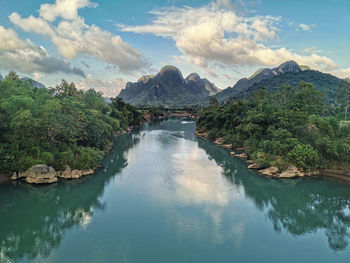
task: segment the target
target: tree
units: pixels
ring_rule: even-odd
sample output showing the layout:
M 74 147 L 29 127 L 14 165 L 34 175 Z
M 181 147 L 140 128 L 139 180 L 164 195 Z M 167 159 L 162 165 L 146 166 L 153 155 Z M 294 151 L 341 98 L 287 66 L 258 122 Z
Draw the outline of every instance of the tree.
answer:
M 344 119 L 345 121 L 347 120 L 347 116 L 350 103 L 350 84 L 349 80 L 342 80 L 341 83 L 340 83 L 336 93 L 336 98 L 339 105 L 343 108 L 345 113 L 344 115 Z

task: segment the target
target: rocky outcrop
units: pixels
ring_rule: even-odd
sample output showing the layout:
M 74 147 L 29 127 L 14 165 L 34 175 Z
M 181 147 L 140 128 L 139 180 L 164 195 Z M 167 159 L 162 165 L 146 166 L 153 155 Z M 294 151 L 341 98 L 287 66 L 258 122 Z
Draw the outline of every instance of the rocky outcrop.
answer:
M 93 169 L 83 170 L 73 170 L 67 165 L 66 164 L 66 169 L 63 171 L 58 173 L 57 176 L 61 178 L 68 179 L 77 179 L 84 176 L 93 174 L 94 172 L 94 170 Z
M 247 159 L 248 157 L 246 153 L 242 153 L 240 154 L 236 154 L 235 156 L 242 159 Z
M 14 173 L 11 179 L 14 180 L 21 178 L 25 178 L 26 183 L 37 184 L 42 184 L 53 183 L 57 182 L 56 172 L 54 168 L 45 164 L 40 164 L 30 167 L 27 171 L 18 173 Z
M 45 164 L 41 164 L 33 166 L 24 172 L 14 173 L 10 179 L 12 180 L 25 179 L 26 182 L 32 184 L 46 184 L 58 182 L 58 178 L 71 179 L 77 179 L 84 176 L 94 174 L 94 169 L 82 170 L 72 170 L 68 165 L 64 171 L 57 171 L 52 167 Z
M 271 177 L 275 177 L 276 176 L 278 172 L 278 168 L 276 167 L 268 167 L 270 168 L 266 168 L 258 171 L 260 174 Z
M 248 168 L 249 169 L 260 169 L 261 167 L 261 165 L 257 163 L 253 163 L 249 165 Z
M 287 178 L 304 177 L 306 175 L 303 171 L 299 170 L 296 166 L 289 166 L 288 168 L 279 174 L 278 175 L 279 178 Z

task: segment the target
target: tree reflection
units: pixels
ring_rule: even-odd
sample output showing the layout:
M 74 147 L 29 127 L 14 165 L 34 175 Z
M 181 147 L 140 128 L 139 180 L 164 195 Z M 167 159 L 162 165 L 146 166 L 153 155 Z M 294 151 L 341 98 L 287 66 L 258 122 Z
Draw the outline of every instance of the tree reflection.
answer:
M 349 245 L 350 231 L 350 185 L 341 183 L 324 178 L 310 178 L 295 180 L 272 180 L 253 173 L 248 171 L 244 163 L 229 157 L 229 153 L 225 150 L 204 140 L 200 139 L 198 141 L 199 147 L 205 150 L 209 157 L 222 167 L 226 178 L 234 184 L 243 186 L 246 196 L 252 199 L 257 207 L 262 211 L 266 211 L 267 218 L 272 222 L 275 231 L 286 230 L 294 235 L 301 235 L 318 231 L 323 230 L 328 239 L 329 247 L 333 250 L 343 250 Z
M 24 257 L 32 259 L 38 256 L 45 257 L 49 256 L 53 248 L 58 247 L 62 239 L 65 232 L 71 229 L 74 225 L 79 225 L 83 228 L 87 227 L 95 211 L 104 209 L 105 205 L 99 198 L 103 193 L 105 185 L 119 172 L 127 165 L 126 152 L 132 147 L 140 141 L 139 134 L 134 133 L 117 138 L 115 146 L 107 157 L 102 163 L 102 167 L 97 171 L 95 175 L 71 181 L 67 181 L 52 185 L 46 186 L 34 186 L 16 182 L 11 185 L 0 185 L 0 262 L 12 262 Z

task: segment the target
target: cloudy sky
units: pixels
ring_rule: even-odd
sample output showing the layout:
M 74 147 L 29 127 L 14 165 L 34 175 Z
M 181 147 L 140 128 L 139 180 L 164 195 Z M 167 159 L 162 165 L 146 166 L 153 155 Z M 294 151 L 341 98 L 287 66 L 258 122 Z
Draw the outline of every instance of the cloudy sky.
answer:
M 273 0 L 186 0 L 56 0 L 46 1 L 0 0 L 0 74 L 4 75 L 12 68 L 21 75 L 31 77 L 49 86 L 54 86 L 63 78 L 69 81 L 74 81 L 79 87 L 87 89 L 93 87 L 109 96 L 116 95 L 126 82 L 137 80 L 140 75 L 157 73 L 162 66 L 169 64 L 179 67 L 185 76 L 192 72 L 198 72 L 201 76 L 209 79 L 222 89 L 231 86 L 240 78 L 251 75 L 254 71 L 262 67 L 273 67 L 291 59 L 315 69 L 342 77 L 350 77 L 350 0 L 295 0 L 291 1 Z

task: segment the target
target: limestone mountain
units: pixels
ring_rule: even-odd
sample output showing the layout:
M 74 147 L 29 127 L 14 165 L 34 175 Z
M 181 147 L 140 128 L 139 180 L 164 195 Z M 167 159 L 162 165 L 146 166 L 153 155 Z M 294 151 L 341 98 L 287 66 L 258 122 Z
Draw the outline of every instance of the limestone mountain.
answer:
M 46 88 L 45 85 L 37 81 L 27 77 L 23 77 L 22 76 L 21 81 L 27 81 L 35 88 Z
M 179 69 L 173 66 L 164 66 L 157 75 L 142 76 L 136 83 L 127 82 L 125 89 L 122 90 L 118 96 L 124 100 L 124 101 L 133 105 L 150 105 L 154 106 L 158 105 L 173 106 L 181 106 L 198 104 L 210 95 L 216 94 L 218 90 L 215 85 L 206 79 L 202 79 L 198 74 L 194 73 L 190 74 L 185 80 Z
M 282 75 L 286 73 L 297 73 L 302 72 L 301 67 L 294 61 L 288 61 L 275 68 L 264 68 L 260 69 L 248 78 L 243 78 L 238 81 L 233 87 L 230 87 L 217 94 L 216 96 L 220 101 L 224 101 L 232 97 L 237 95 L 239 93 L 244 92 L 253 85 L 258 83 L 264 80 L 269 79 Z
M 313 84 L 315 88 L 325 94 L 328 102 L 333 103 L 335 100 L 336 92 L 342 79 L 336 77 L 332 75 L 313 70 L 304 70 L 306 71 L 294 72 L 290 72 L 276 76 L 272 78 L 262 80 L 259 82 L 255 83 L 247 88 L 238 92 L 232 95 L 238 98 L 243 98 L 248 97 L 258 90 L 264 87 L 269 91 L 277 91 L 282 84 L 287 84 L 294 88 L 296 88 L 301 81 L 305 81 Z

